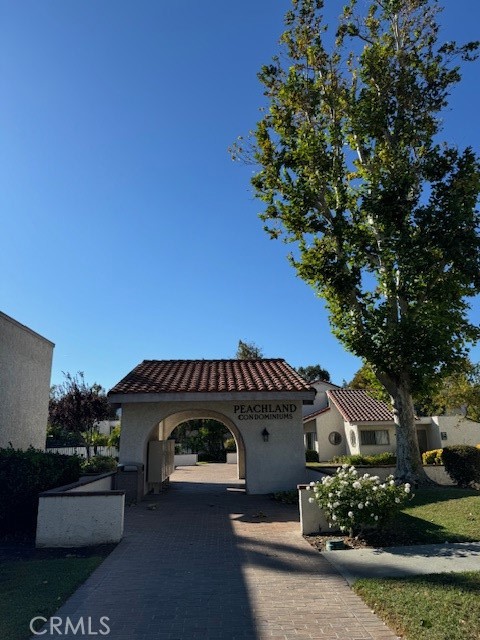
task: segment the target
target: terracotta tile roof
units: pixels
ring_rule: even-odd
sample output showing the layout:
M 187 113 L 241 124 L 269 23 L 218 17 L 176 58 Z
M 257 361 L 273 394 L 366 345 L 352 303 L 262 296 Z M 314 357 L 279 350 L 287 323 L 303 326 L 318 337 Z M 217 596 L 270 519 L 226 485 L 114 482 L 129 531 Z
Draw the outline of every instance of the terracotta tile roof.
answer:
M 110 390 L 108 395 L 144 393 L 224 392 L 247 392 L 310 391 L 311 387 L 282 359 L 253 359 L 251 360 L 145 360 L 140 364 Z
M 327 395 L 334 403 L 346 421 L 354 423 L 356 422 L 381 421 L 393 421 L 393 415 L 386 403 L 377 400 L 368 395 L 365 390 L 349 389 L 336 389 L 327 391 Z
M 316 417 L 321 414 L 331 410 L 331 407 L 327 406 L 317 410 L 309 414 L 305 414 L 303 417 L 303 422 L 307 422 L 315 417 Z

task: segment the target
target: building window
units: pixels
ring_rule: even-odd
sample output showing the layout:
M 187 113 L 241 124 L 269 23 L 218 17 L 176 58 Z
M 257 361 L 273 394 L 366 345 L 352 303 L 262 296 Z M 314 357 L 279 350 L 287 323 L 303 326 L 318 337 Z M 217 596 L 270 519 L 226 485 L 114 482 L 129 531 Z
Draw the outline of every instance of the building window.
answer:
M 328 437 L 329 441 L 332 445 L 340 445 L 342 441 L 342 437 L 340 433 L 338 432 L 334 431 L 330 433 Z
M 361 445 L 389 445 L 390 443 L 388 430 L 362 430 L 360 433 Z

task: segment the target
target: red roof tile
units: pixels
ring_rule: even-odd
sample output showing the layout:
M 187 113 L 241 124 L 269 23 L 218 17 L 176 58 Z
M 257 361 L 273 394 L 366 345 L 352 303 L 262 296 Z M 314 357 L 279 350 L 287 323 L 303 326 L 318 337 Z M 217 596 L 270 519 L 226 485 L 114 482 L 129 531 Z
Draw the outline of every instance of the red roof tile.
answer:
M 154 393 L 225 392 L 263 392 L 308 391 L 312 388 L 282 359 L 254 359 L 250 360 L 145 360 L 134 369 L 110 390 L 108 395 L 119 394 Z
M 365 390 L 349 389 L 336 389 L 327 391 L 328 396 L 336 406 L 346 421 L 354 423 L 357 422 L 380 421 L 393 421 L 393 415 L 386 403 L 377 400 L 368 395 Z

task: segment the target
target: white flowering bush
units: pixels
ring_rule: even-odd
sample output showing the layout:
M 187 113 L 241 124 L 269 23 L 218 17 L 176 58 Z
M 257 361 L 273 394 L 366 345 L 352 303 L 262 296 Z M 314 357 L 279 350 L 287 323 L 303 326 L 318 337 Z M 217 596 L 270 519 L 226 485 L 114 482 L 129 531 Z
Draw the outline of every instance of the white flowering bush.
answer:
M 309 488 L 314 494 L 308 501 L 316 503 L 324 513 L 329 525 L 353 535 L 359 533 L 368 528 L 384 528 L 390 519 L 401 509 L 405 502 L 413 497 L 410 484 L 396 484 L 392 475 L 382 482 L 379 477 L 366 474 L 360 476 L 353 466 L 344 465 L 338 468 L 335 476 L 325 476 L 321 482 L 311 483 Z

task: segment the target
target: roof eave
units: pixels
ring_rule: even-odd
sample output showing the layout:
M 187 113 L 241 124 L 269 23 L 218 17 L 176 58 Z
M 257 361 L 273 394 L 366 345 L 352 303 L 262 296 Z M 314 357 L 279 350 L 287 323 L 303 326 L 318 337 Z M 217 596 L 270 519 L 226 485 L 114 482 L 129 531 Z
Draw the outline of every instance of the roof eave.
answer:
M 226 402 L 268 400 L 279 400 L 283 399 L 292 400 L 301 400 L 303 404 L 312 404 L 315 396 L 314 392 L 309 390 L 301 391 L 274 390 L 270 391 L 242 391 L 220 392 L 180 392 L 158 393 L 112 393 L 108 395 L 108 400 L 110 404 L 117 405 L 135 403 L 176 402 L 190 401 L 191 402 Z

